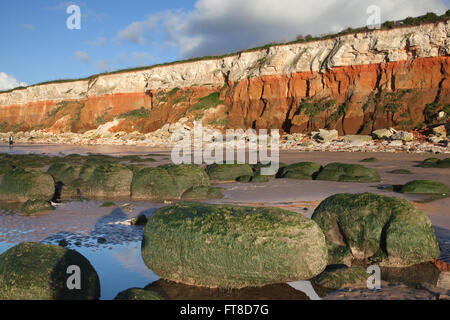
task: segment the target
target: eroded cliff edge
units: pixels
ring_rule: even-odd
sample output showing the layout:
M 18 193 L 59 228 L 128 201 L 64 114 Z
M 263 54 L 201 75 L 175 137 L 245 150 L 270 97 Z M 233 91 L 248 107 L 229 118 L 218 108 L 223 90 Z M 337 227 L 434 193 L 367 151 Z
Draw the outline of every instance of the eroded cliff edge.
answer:
M 136 71 L 102 75 L 85 80 L 45 84 L 0 94 L 0 132 L 44 129 L 54 132 L 85 132 L 111 121 L 113 131 L 130 131 L 150 132 L 180 119 L 203 120 L 204 124 L 218 127 L 267 128 L 278 128 L 288 132 L 307 132 L 321 128 L 335 128 L 345 134 L 368 133 L 375 129 L 390 127 L 410 129 L 431 121 L 439 111 L 449 111 L 450 100 L 449 89 L 450 21 L 432 24 L 354 34 L 313 42 L 274 46 L 256 51 L 240 53 L 222 58 L 180 63 Z

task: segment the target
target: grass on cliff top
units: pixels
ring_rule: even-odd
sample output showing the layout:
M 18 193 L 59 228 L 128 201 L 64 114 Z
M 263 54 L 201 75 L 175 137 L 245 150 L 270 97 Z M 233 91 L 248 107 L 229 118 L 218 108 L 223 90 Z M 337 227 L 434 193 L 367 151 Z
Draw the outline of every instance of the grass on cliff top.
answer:
M 218 59 L 237 55 L 248 52 L 252 52 L 278 46 L 289 45 L 299 43 L 305 43 L 330 39 L 335 37 L 374 31 L 366 27 L 354 28 L 347 28 L 338 33 L 333 33 L 322 35 L 315 37 L 308 35 L 305 36 L 299 35 L 296 40 L 288 42 L 276 42 L 253 48 L 242 50 L 238 52 L 229 53 L 221 55 L 215 55 L 191 58 L 185 60 L 181 60 L 148 66 L 124 69 L 96 74 L 88 77 L 75 79 L 61 79 L 43 82 L 27 86 L 22 86 L 0 92 L 1 93 L 7 93 L 42 85 L 62 83 L 77 81 L 93 80 L 100 76 L 147 70 L 159 67 L 198 61 Z M 441 22 L 447 21 L 450 17 L 450 10 L 447 10 L 447 12 L 440 16 L 431 12 L 424 15 L 413 18 L 414 17 L 408 17 L 403 20 L 395 21 L 385 21 L 381 26 L 380 30 L 388 30 L 396 28 L 401 28 Z

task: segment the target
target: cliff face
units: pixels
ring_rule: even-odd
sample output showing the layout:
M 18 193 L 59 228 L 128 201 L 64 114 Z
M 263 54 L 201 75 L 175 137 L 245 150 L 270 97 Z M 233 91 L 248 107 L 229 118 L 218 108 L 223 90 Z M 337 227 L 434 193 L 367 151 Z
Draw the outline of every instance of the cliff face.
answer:
M 116 118 L 121 121 L 112 130 L 151 132 L 168 123 L 176 122 L 181 118 L 202 119 L 205 124 L 221 127 L 266 128 L 278 128 L 288 132 L 306 132 L 320 128 L 337 128 L 342 134 L 367 133 L 372 130 L 390 126 L 407 129 L 432 120 L 437 112 L 448 109 L 450 102 L 449 89 L 450 21 L 440 23 L 342 36 L 327 40 L 278 46 L 216 59 L 187 62 L 130 72 L 102 75 L 86 80 L 40 85 L 0 94 L 0 131 L 25 131 L 35 129 L 47 129 L 54 132 L 68 131 L 81 132 L 95 128 Z

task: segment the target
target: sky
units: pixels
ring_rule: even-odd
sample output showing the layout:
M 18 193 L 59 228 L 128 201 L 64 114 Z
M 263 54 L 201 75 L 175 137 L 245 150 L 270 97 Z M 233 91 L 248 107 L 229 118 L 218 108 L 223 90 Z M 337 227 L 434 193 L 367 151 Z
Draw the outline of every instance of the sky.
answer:
M 450 0 L 250 0 L 167 0 L 163 1 L 145 0 L 88 0 L 76 1 L 54 0 L 0 0 L 0 90 L 58 79 L 70 79 L 86 77 L 97 73 L 127 68 L 151 65 L 200 56 L 225 54 L 274 42 L 294 40 L 297 35 L 317 35 L 339 31 L 348 27 L 359 27 L 367 24 L 368 17 L 367 8 L 376 4 L 380 9 L 381 20 L 399 20 L 409 16 L 417 16 L 432 11 L 442 15 L 450 6 Z M 77 4 L 81 13 L 79 29 L 68 29 L 67 23 L 74 11 L 67 13 L 67 7 Z

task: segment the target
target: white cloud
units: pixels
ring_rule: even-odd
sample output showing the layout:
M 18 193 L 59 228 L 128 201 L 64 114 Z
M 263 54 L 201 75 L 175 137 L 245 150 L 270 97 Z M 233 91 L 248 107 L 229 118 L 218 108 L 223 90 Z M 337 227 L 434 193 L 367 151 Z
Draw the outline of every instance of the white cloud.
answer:
M 91 59 L 90 60 L 89 54 L 83 51 L 76 51 L 73 56 L 72 58 L 75 60 L 78 60 L 87 63 L 89 63 Z
M 28 85 L 24 82 L 21 82 L 14 78 L 14 77 L 7 74 L 3 72 L 0 72 L 0 91 L 9 90 L 18 87 L 26 86 Z
M 146 37 L 150 31 L 156 28 L 159 20 L 159 14 L 154 16 L 150 16 L 144 21 L 140 21 L 134 22 L 129 25 L 124 29 L 118 32 L 116 39 L 119 43 L 122 41 L 127 41 L 136 44 L 144 44 Z
M 181 56 L 188 57 L 226 53 L 269 43 L 274 41 L 293 40 L 299 34 L 311 34 L 316 35 L 339 31 L 347 27 L 357 27 L 366 25 L 368 17 L 366 11 L 369 5 L 378 5 L 381 9 L 382 21 L 403 19 L 408 16 L 417 16 L 432 11 L 440 14 L 447 10 L 447 6 L 440 0 L 319 0 L 197 0 L 194 10 L 190 11 L 177 10 L 149 17 L 146 21 L 156 21 L 160 18 L 166 34 L 168 43 L 178 48 Z M 121 33 L 122 37 L 139 44 L 143 43 L 142 34 L 148 29 L 146 24 L 142 22 L 136 22 L 131 24 Z M 155 26 L 149 23 L 149 29 Z

